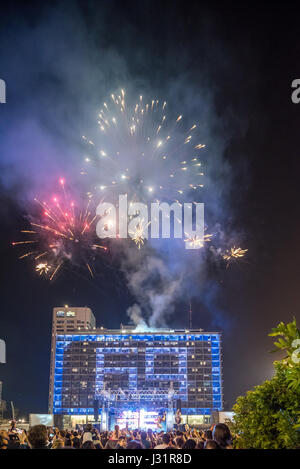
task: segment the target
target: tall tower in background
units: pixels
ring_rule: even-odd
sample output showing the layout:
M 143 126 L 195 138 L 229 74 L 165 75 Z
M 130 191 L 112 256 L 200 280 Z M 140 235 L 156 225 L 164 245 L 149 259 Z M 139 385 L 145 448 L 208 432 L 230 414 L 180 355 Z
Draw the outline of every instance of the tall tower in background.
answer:
M 53 308 L 52 327 L 51 350 L 50 373 L 49 393 L 48 412 L 52 414 L 53 404 L 53 392 L 55 365 L 55 352 L 56 334 L 67 334 L 78 330 L 81 331 L 94 329 L 96 326 L 96 320 L 90 308 L 86 307 L 70 307 L 66 305 L 63 307 L 57 307 Z
M 192 305 L 190 300 L 189 305 L 189 329 L 192 329 Z
M 0 363 L 4 364 L 5 362 L 6 364 L 6 350 L 5 341 L 1 339 L 0 340 Z M 2 409 L 2 381 L 0 381 L 0 409 Z M 2 418 L 3 416 L 3 411 L 2 413 Z
M 5 341 L 1 339 L 0 340 L 0 363 L 6 363 L 6 350 Z

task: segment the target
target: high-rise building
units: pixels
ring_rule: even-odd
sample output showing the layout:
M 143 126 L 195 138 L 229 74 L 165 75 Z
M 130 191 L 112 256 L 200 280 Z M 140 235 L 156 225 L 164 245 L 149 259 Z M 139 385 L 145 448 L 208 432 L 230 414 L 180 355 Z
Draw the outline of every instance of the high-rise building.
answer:
M 5 341 L 1 339 L 0 340 L 0 363 L 6 363 L 6 350 Z
M 68 319 L 67 312 L 80 310 L 82 308 L 55 308 L 52 349 L 52 372 L 50 380 L 49 412 L 58 415 L 70 415 L 74 422 L 80 423 L 93 418 L 95 407 L 100 408 L 100 415 L 106 408 L 114 423 L 136 427 L 151 421 L 171 408 L 181 407 L 183 422 L 193 425 L 209 423 L 213 411 L 222 410 L 222 381 L 221 336 L 220 332 L 204 332 L 198 329 L 183 330 L 165 329 L 146 330 L 141 331 L 133 326 L 125 326 L 117 330 L 95 328 L 94 322 L 90 322 L 90 330 L 86 329 L 87 325 L 79 329 L 67 330 L 67 323 L 57 323 L 58 318 Z
M 80 307 L 72 308 L 67 305 L 63 307 L 57 307 L 53 309 L 52 326 L 51 351 L 50 368 L 49 398 L 49 413 L 52 413 L 53 390 L 54 376 L 55 352 L 57 334 L 67 334 L 71 332 L 83 330 L 84 331 L 94 329 L 96 325 L 96 320 L 90 308 L 86 307 Z

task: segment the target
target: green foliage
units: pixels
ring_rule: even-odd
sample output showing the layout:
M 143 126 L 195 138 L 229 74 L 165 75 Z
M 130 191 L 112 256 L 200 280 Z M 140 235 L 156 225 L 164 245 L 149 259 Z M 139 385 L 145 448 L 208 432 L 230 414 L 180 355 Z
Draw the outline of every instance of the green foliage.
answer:
M 300 340 L 300 331 L 297 327 L 295 317 L 294 320 L 286 325 L 282 322 L 275 328 L 273 328 L 269 336 L 275 337 L 279 337 L 278 341 L 273 343 L 277 348 L 273 351 L 281 350 L 285 352 L 285 357 L 281 362 L 286 365 L 286 376 L 288 383 L 289 388 L 295 391 L 300 388 L 300 362 L 297 363 L 298 354 L 300 358 L 300 342 L 296 347 L 295 342 Z M 299 354 L 297 353 L 297 349 L 299 350 Z
M 275 374 L 273 378 L 256 387 L 245 395 L 238 398 L 233 408 L 234 419 L 230 426 L 232 432 L 236 435 L 235 442 L 235 447 L 240 448 L 273 449 L 300 447 L 300 431 L 299 427 L 300 407 L 300 365 L 295 358 L 295 340 L 300 338 L 295 319 L 287 325 L 281 323 L 268 335 L 279 338 L 274 344 L 278 349 L 285 352 L 285 357 L 280 361 L 274 362 Z
M 283 322 L 279 323 L 277 327 L 272 329 L 271 333 L 269 333 L 269 336 L 274 337 L 279 337 L 278 342 L 273 342 L 276 347 L 274 351 L 281 350 L 285 351 L 287 355 L 286 354 L 285 360 L 289 360 L 295 348 L 292 345 L 293 341 L 300 338 L 300 332 L 296 324 L 296 319 L 294 318 L 292 322 L 285 325 Z

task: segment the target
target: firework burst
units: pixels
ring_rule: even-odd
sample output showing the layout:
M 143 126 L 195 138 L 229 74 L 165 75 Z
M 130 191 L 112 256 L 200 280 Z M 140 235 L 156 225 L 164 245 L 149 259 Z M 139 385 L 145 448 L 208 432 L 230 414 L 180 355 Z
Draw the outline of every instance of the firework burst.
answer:
M 139 251 L 141 247 L 143 244 L 144 246 L 144 241 L 147 236 L 146 236 L 148 225 L 149 227 L 150 222 L 146 223 L 144 219 L 139 219 L 139 220 L 134 230 L 129 230 L 129 234 L 132 239 L 138 247 Z
M 103 106 L 99 114 L 99 134 L 93 139 L 83 135 L 86 152 L 81 173 L 87 176 L 89 180 L 93 180 L 94 186 L 104 197 L 108 196 L 112 199 L 122 193 L 128 195 L 129 201 L 140 201 L 147 202 L 151 199 L 156 201 L 193 200 L 204 185 L 204 175 L 201 161 L 205 147 L 199 132 L 199 124 L 192 122 L 188 123 L 183 115 L 168 117 L 167 103 L 156 99 L 146 103 L 141 95 L 133 104 L 127 105 L 125 98 L 125 93 L 122 89 L 118 95 L 112 94 L 110 99 Z
M 11 245 L 21 247 L 27 251 L 20 255 L 20 259 L 29 258 L 34 262 L 36 272 L 53 280 L 59 271 L 65 264 L 70 263 L 80 268 L 84 265 L 92 277 L 94 276 L 93 265 L 96 256 L 99 251 L 105 251 L 108 247 L 98 244 L 94 227 L 96 219 L 95 211 L 91 207 L 91 198 L 89 198 L 85 204 L 83 209 L 79 209 L 66 190 L 64 179 L 60 179 L 60 196 L 54 196 L 48 202 L 44 201 L 35 200 L 41 210 L 39 217 L 35 219 L 30 218 L 31 230 L 22 230 L 22 234 L 31 238 L 15 242 Z
M 243 258 L 248 250 L 249 249 L 241 249 L 243 248 L 233 246 L 224 253 L 222 257 L 227 262 L 227 266 L 232 262 L 239 259 Z
M 214 234 L 204 234 L 203 238 L 196 235 L 195 235 L 191 237 L 187 237 L 184 241 L 189 244 L 189 247 L 195 249 L 204 247 L 205 243 L 206 242 L 210 242 L 213 235 Z
M 47 262 L 45 263 L 40 263 L 36 264 L 35 270 L 41 275 L 44 274 L 46 275 L 52 270 L 51 265 L 50 266 Z

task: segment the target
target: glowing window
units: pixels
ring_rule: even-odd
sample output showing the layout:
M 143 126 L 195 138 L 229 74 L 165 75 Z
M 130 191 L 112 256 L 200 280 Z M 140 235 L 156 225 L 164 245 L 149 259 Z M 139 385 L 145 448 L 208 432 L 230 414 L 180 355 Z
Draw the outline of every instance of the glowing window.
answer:
M 66 314 L 67 317 L 75 317 L 76 315 L 77 314 L 73 311 L 67 311 Z

